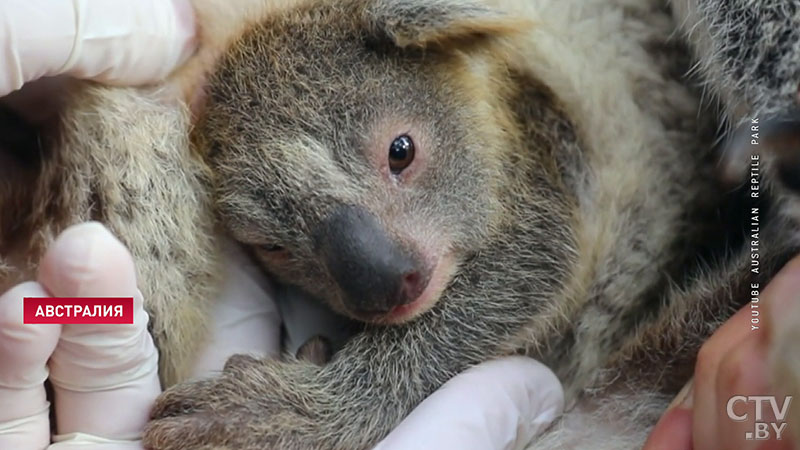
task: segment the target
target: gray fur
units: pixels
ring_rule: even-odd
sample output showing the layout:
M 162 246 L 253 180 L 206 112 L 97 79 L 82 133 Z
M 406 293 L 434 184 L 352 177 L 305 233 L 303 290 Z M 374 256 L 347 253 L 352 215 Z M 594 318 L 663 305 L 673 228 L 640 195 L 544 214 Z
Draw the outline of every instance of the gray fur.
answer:
M 315 225 L 340 204 L 359 205 L 379 217 L 393 236 L 422 246 L 444 240 L 450 244 L 459 269 L 433 308 L 407 324 L 368 326 L 323 368 L 300 362 L 257 361 L 243 356 L 232 359 L 221 378 L 178 386 L 165 393 L 156 407 L 145 441 L 155 448 L 179 449 L 212 443 L 220 448 L 367 449 L 392 429 L 414 406 L 453 376 L 472 365 L 502 355 L 523 352 L 549 362 L 565 384 L 571 411 L 536 448 L 595 447 L 597 436 L 629 436 L 608 448 L 638 447 L 669 399 L 689 377 L 702 340 L 749 298 L 735 283 L 749 282 L 744 252 L 734 254 L 730 262 L 691 269 L 693 242 L 702 240 L 695 214 L 718 200 L 708 170 L 710 145 L 695 122 L 699 104 L 680 76 L 686 53 L 669 36 L 674 32 L 667 13 L 658 3 L 598 7 L 598 14 L 615 8 L 627 18 L 616 31 L 629 40 L 616 55 L 634 87 L 618 100 L 636 111 L 630 127 L 646 127 L 644 146 L 632 152 L 634 173 L 620 175 L 611 148 L 593 142 L 575 105 L 561 100 L 559 86 L 548 86 L 545 71 L 520 63 L 516 36 L 494 31 L 447 35 L 452 15 L 442 21 L 438 3 L 420 4 L 414 14 L 432 14 L 417 35 L 407 29 L 407 3 L 382 2 L 366 8 L 366 28 L 357 2 L 318 3 L 273 17 L 247 31 L 227 52 L 210 80 L 207 116 L 198 131 L 210 148 L 211 164 L 221 180 L 217 192 L 222 220 L 238 239 L 253 246 L 268 270 L 285 282 L 299 285 L 344 314 L 340 290 L 316 255 L 311 238 Z M 369 165 L 370 138 L 388 117 L 412 117 L 409 127 L 436 143 L 429 151 L 438 164 L 427 168 L 425 180 L 396 191 Z M 403 35 L 424 39 L 408 49 L 396 49 L 395 27 L 376 34 L 375 23 L 403 23 Z M 782 247 L 769 250 L 765 276 L 780 266 L 788 252 Z M 651 68 L 643 74 L 626 63 L 625 49 Z M 457 9 L 477 28 L 476 6 Z M 372 13 L 397 14 L 399 22 L 374 20 Z M 441 28 L 432 43 L 424 40 L 432 24 Z M 278 258 L 260 246 L 284 248 Z M 612 412 L 628 418 L 627 422 L 608 420 Z
M 744 0 L 672 0 L 679 20 L 699 60 L 697 70 L 705 76 L 705 83 L 710 92 L 717 96 L 734 126 L 752 117 L 766 117 L 780 115 L 797 108 L 798 87 L 800 83 L 800 29 L 796 26 L 800 18 L 800 3 L 796 0 L 774 1 Z
M 666 7 L 658 0 L 549 0 L 463 1 L 318 0 L 293 2 L 260 15 L 212 46 L 222 55 L 209 70 L 205 109 L 188 143 L 189 121 L 185 109 L 169 103 L 164 92 L 87 87 L 66 110 L 55 156 L 45 160 L 30 212 L 32 236 L 0 234 L 0 250 L 8 265 L 20 268 L 19 255 L 32 249 L 32 262 L 52 235 L 68 224 L 91 218 L 105 221 L 132 249 L 152 314 L 166 379 L 175 382 L 201 340 L 208 298 L 213 298 L 216 251 L 212 246 L 213 212 L 236 239 L 249 246 L 271 274 L 321 298 L 333 309 L 347 315 L 340 289 L 316 254 L 312 231 L 339 205 L 356 205 L 372 213 L 398 242 L 453 259 L 444 290 L 429 310 L 402 324 L 370 323 L 323 367 L 306 362 L 232 357 L 221 377 L 176 385 L 159 399 L 145 437 L 146 446 L 159 449 L 367 449 L 381 439 L 423 399 L 456 374 L 477 363 L 519 352 L 547 361 L 565 384 L 570 410 L 534 448 L 595 447 L 596 437 L 625 435 L 607 448 L 637 448 L 668 400 L 689 377 L 700 345 L 714 329 L 749 299 L 746 249 L 735 247 L 722 256 L 701 257 L 701 242 L 718 231 L 713 215 L 724 199 L 712 182 L 713 159 L 703 121 L 697 122 L 698 98 L 682 77 L 688 60 Z M 424 146 L 429 165 L 392 185 L 379 171 L 383 135 L 410 130 Z M 765 217 L 763 282 L 798 248 L 789 220 L 774 211 Z M 209 10 L 199 10 L 210 28 L 217 19 Z M 615 412 L 626 421 L 608 420 Z

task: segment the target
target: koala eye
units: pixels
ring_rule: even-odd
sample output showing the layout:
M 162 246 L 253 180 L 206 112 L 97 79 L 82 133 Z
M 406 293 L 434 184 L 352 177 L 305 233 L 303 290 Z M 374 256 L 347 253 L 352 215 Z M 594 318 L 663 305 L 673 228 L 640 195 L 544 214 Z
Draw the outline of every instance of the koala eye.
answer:
M 278 245 L 270 244 L 263 244 L 258 246 L 258 249 L 262 251 L 261 255 L 265 258 L 270 261 L 277 262 L 284 262 L 291 258 L 291 253 L 284 247 Z
M 396 175 L 400 173 L 405 169 L 413 162 L 415 154 L 415 146 L 413 140 L 407 135 L 401 135 L 392 142 L 389 149 L 389 166 L 392 173 Z
M 272 244 L 265 244 L 259 246 L 261 250 L 268 252 L 284 252 L 285 248 L 281 246 Z

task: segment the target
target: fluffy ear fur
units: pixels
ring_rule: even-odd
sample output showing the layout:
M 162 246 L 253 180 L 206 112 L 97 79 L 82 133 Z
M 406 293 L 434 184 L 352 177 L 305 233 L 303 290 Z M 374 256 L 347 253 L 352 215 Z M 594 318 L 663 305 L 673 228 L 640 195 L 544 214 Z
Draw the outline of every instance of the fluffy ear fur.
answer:
M 364 19 L 369 29 L 380 37 L 389 38 L 398 47 L 408 47 L 413 46 L 422 47 L 457 40 L 471 39 L 520 31 L 532 25 L 529 21 L 508 14 L 474 0 L 373 0 L 368 2 L 364 10 Z

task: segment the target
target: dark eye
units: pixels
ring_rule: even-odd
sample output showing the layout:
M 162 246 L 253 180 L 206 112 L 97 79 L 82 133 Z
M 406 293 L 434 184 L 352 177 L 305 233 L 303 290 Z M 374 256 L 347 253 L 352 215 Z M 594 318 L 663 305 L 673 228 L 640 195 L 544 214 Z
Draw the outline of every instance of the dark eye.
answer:
M 268 252 L 281 252 L 285 251 L 284 247 L 278 246 L 280 245 L 269 244 L 265 244 L 260 246 L 261 250 Z
M 264 244 L 259 246 L 259 249 L 263 252 L 261 255 L 271 261 L 281 262 L 285 261 L 289 259 L 291 255 L 289 251 L 285 248 L 281 246 L 272 244 Z
M 393 174 L 398 174 L 408 167 L 413 162 L 415 154 L 415 146 L 413 141 L 408 135 L 403 135 L 398 137 L 391 143 L 389 151 L 389 165 L 390 169 Z

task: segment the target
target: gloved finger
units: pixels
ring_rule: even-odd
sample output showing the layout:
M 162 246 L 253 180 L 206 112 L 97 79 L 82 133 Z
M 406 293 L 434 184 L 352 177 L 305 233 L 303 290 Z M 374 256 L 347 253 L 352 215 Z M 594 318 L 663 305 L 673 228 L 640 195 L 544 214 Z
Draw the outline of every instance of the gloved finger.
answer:
M 195 27 L 193 10 L 188 0 L 4 0 L 0 5 L 0 51 L 4 63 L 0 68 L 0 96 L 20 88 L 24 83 L 46 76 L 64 74 L 116 84 L 138 84 L 160 80 L 190 55 L 194 48 Z
M 259 357 L 278 356 L 281 350 L 280 343 L 281 319 L 274 301 L 274 292 L 269 280 L 260 268 L 253 263 L 235 241 L 224 240 L 224 253 L 226 272 L 221 297 L 222 301 L 216 302 L 210 342 L 201 355 L 193 371 L 193 376 L 199 378 L 222 371 L 226 361 L 234 354 L 248 354 Z
M 46 363 L 57 344 L 61 329 L 60 325 L 41 325 L 23 324 L 23 297 L 45 297 L 49 296 L 38 283 L 26 283 L 17 286 L 0 296 L 0 368 L 0 417 L 0 449 L 44 449 L 50 441 L 49 404 L 46 398 L 44 383 L 48 376 Z
M 141 441 L 124 441 L 102 438 L 97 436 L 80 433 L 72 433 L 68 435 L 58 435 L 53 438 L 54 444 L 50 445 L 46 450 L 143 450 L 143 445 Z
M 54 388 L 57 428 L 58 434 L 85 433 L 112 439 L 139 439 L 141 431 L 148 418 L 149 409 L 160 391 L 157 369 L 158 355 L 147 329 L 148 317 L 142 306 L 142 297 L 136 286 L 134 263 L 127 249 L 99 223 L 86 223 L 69 228 L 56 240 L 45 255 L 40 266 L 39 280 L 54 295 L 62 297 L 134 297 L 134 323 L 130 325 L 64 325 L 59 343 L 50 361 L 51 379 Z
M 563 392 L 560 382 L 549 369 L 537 361 L 523 357 L 509 357 L 504 359 L 484 363 L 468 370 L 449 381 L 417 407 L 404 421 L 377 446 L 374 450 L 402 450 L 410 448 L 418 448 L 421 442 L 427 448 L 462 450 L 500 450 L 524 448 L 562 412 L 564 404 Z

